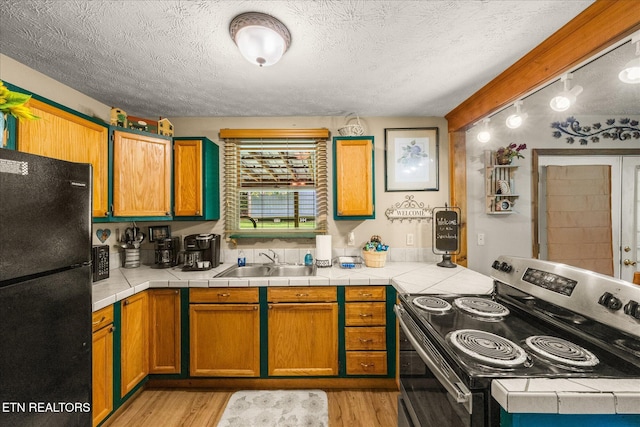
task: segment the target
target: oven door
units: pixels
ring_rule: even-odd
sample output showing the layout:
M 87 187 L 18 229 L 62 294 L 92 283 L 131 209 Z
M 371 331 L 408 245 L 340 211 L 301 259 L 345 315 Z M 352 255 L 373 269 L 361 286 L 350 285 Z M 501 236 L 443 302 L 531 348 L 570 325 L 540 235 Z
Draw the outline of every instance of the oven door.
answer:
M 429 344 L 419 345 L 426 340 L 425 336 L 416 337 L 416 327 L 410 327 L 407 323 L 414 322 L 401 307 L 396 306 L 400 327 L 400 386 L 401 398 L 398 403 L 403 405 L 398 408 L 399 426 L 418 427 L 473 427 L 491 425 L 487 418 L 488 413 L 486 403 L 488 390 L 471 393 L 439 354 L 435 353 L 435 347 Z

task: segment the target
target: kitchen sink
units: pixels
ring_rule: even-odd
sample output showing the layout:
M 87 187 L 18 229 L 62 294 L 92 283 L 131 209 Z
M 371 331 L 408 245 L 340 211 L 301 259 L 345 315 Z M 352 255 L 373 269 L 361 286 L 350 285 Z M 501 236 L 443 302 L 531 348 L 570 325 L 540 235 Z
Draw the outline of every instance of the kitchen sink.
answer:
M 263 277 L 278 276 L 282 277 L 289 276 L 315 276 L 316 272 L 316 265 L 311 266 L 292 264 L 249 264 L 244 266 L 233 266 L 216 275 L 215 277 Z

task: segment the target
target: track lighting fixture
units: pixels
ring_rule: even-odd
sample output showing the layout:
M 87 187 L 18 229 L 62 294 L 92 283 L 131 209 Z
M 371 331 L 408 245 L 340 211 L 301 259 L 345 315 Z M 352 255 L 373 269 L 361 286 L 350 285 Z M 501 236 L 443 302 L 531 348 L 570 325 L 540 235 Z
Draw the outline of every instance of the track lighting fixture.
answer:
M 577 85 L 569 91 L 569 85 L 568 81 L 572 79 L 573 75 L 569 73 L 562 76 L 561 81 L 564 85 L 564 90 L 561 92 L 550 101 L 550 107 L 555 111 L 562 112 L 568 110 L 575 102 L 577 97 L 583 90 L 582 86 Z
M 625 83 L 632 84 L 640 84 L 640 31 L 632 36 L 631 42 L 636 44 L 636 58 L 628 62 L 618 76 L 621 81 Z
M 506 122 L 506 126 L 511 129 L 515 129 L 521 126 L 524 121 L 529 115 L 525 113 L 521 113 L 521 105 L 524 103 L 521 101 L 515 101 L 514 105 L 516 109 L 516 112 L 507 117 Z
M 488 126 L 490 119 L 486 118 L 482 120 L 483 124 L 483 128 L 477 135 L 477 140 L 482 143 L 485 143 L 489 141 L 491 137 Z

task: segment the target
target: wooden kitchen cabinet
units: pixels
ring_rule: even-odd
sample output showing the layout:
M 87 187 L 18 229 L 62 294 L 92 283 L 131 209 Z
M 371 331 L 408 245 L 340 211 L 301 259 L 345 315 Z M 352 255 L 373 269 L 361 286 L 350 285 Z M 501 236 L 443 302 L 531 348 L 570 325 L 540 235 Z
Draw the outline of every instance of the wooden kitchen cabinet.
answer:
M 36 120 L 22 120 L 18 122 L 17 141 L 17 150 L 25 152 L 62 160 L 91 164 L 93 169 L 93 201 L 92 217 L 103 218 L 109 215 L 109 205 L 108 194 L 109 184 L 108 163 L 109 159 L 108 146 L 108 127 L 94 122 L 62 109 L 32 98 L 28 104 L 34 114 L 40 118 Z
M 374 190 L 374 136 L 364 136 L 362 137 L 333 137 L 334 190 L 334 219 L 375 219 Z
M 148 338 L 149 326 L 149 310 L 148 295 L 146 291 L 141 292 L 123 300 L 121 306 L 121 397 L 123 397 L 128 393 L 135 388 L 135 386 L 147 376 L 149 372 L 149 342 Z
M 181 320 L 180 291 L 176 289 L 150 289 L 149 294 L 149 365 L 149 373 L 156 374 L 173 374 L 181 372 Z
M 113 411 L 113 354 L 114 350 L 113 341 L 113 334 L 114 328 L 113 323 L 114 317 L 113 306 L 109 306 L 93 313 L 92 320 L 93 339 L 92 340 L 92 403 L 93 425 L 95 427 Z
M 355 286 L 345 288 L 345 337 L 346 359 L 346 375 L 388 375 L 387 328 L 395 326 L 388 326 L 386 313 L 387 307 L 385 286 Z
M 207 138 L 173 138 L 174 152 L 174 217 L 184 220 L 190 219 L 197 220 L 216 220 L 220 218 L 219 165 L 219 147 Z
M 172 146 L 171 139 L 159 136 L 151 136 L 146 134 L 114 130 L 113 135 L 113 217 L 154 217 L 146 219 L 171 219 L 171 172 Z
M 192 288 L 190 292 L 190 373 L 191 377 L 260 377 L 260 317 L 259 294 L 257 288 L 232 288 L 202 289 Z
M 268 376 L 338 376 L 338 312 L 337 293 L 335 287 L 267 288 L 268 310 Z

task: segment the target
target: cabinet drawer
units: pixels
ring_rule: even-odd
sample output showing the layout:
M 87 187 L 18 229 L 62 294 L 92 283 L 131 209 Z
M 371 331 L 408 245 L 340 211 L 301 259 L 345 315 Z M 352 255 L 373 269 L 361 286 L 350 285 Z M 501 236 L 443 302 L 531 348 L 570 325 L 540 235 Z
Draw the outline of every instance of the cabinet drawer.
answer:
M 382 326 L 386 325 L 386 303 L 382 302 L 377 303 L 346 303 L 346 318 L 345 322 L 346 326 Z
M 345 289 L 345 301 L 386 301 L 386 288 L 383 286 L 346 286 Z
M 346 350 L 386 350 L 386 328 L 382 326 L 380 327 L 349 327 L 345 328 L 345 334 Z
M 337 287 L 297 287 L 275 288 L 267 288 L 267 298 L 269 302 L 330 302 L 337 301 Z
M 192 288 L 189 290 L 190 294 L 190 303 L 257 303 L 259 300 L 259 293 L 258 288 Z
M 349 351 L 346 355 L 346 373 L 349 375 L 387 375 L 387 352 L 369 352 Z
M 92 333 L 102 328 L 107 325 L 112 324 L 114 320 L 114 316 L 113 305 L 109 306 L 92 313 Z

